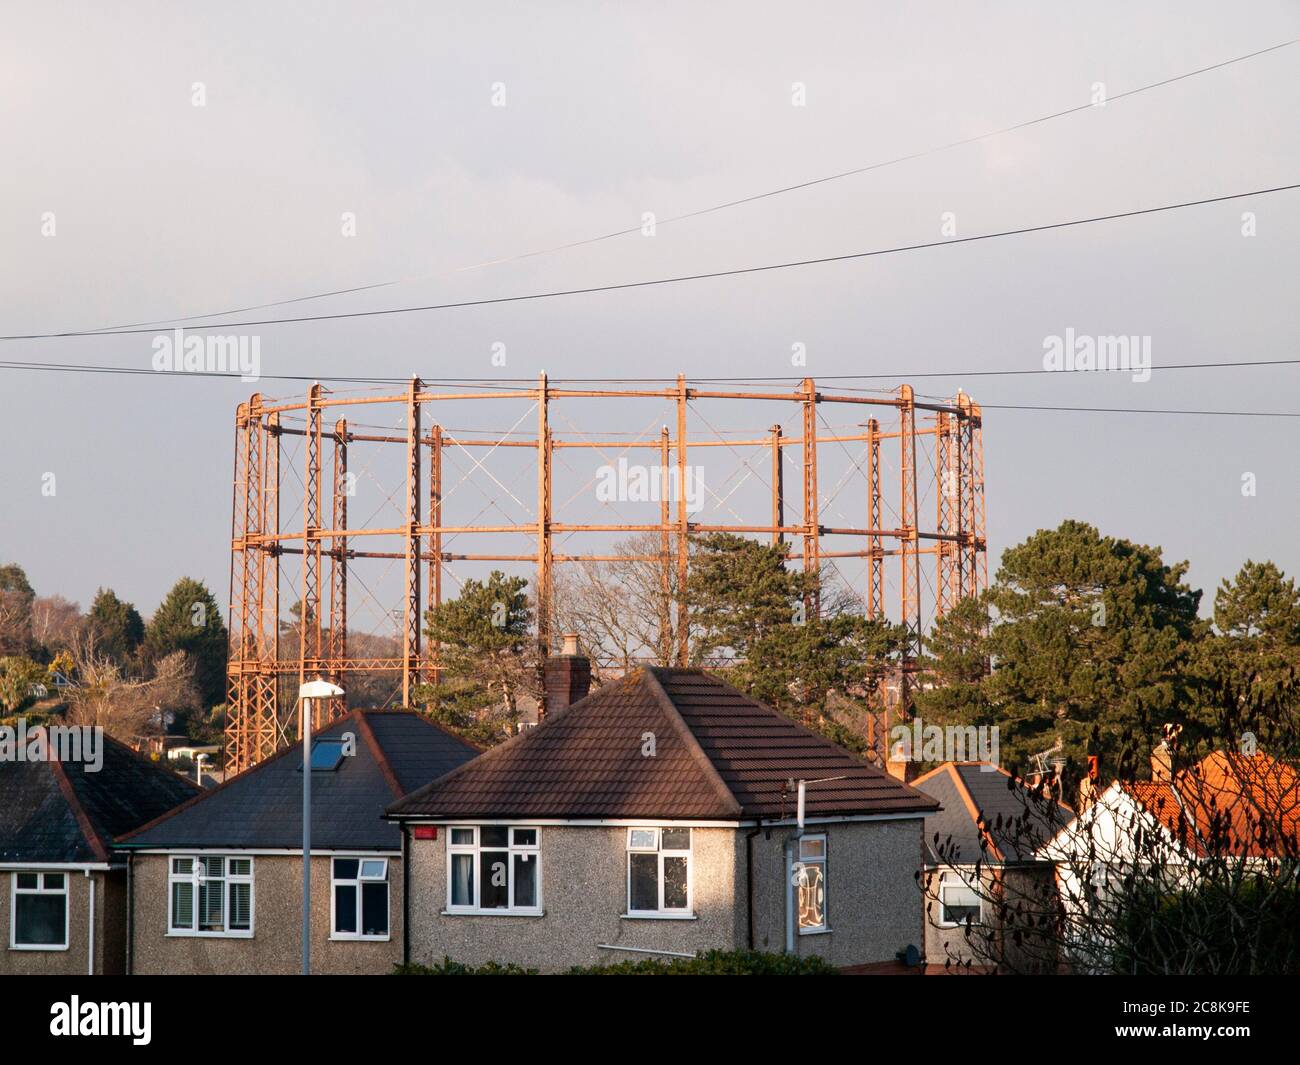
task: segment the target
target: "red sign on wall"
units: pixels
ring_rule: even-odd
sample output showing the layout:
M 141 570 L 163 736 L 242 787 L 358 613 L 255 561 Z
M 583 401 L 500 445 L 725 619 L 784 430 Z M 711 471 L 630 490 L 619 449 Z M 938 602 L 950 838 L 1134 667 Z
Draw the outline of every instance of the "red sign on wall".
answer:
M 418 825 L 414 827 L 414 838 L 418 840 L 436 840 L 438 837 L 438 826 L 434 825 Z

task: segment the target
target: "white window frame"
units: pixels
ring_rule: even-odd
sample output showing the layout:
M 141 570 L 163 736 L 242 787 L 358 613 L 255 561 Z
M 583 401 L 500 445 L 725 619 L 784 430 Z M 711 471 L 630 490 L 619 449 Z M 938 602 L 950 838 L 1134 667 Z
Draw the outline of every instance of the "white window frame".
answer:
M 626 911 L 622 916 L 629 918 L 664 919 L 691 919 L 695 918 L 693 883 L 694 872 L 693 851 L 693 830 L 688 826 L 647 826 L 628 827 L 626 838 Z M 632 909 L 632 855 L 656 853 L 658 857 L 657 868 L 657 910 Z M 664 858 L 685 858 L 687 871 L 686 882 L 687 895 L 685 908 L 664 908 Z M 663 849 L 662 844 L 662 833 L 666 827 L 672 830 L 686 830 L 689 835 L 688 846 L 684 849 L 677 848 Z M 634 833 L 654 832 L 654 846 L 633 846 Z
M 941 873 L 938 892 L 939 914 L 938 926 L 945 928 L 965 928 L 966 920 L 953 921 L 947 920 L 945 896 L 949 887 L 974 892 L 979 906 L 979 915 L 972 923 L 977 926 L 984 924 L 984 901 L 977 886 L 973 884 L 971 878 L 960 872 L 950 870 Z
M 797 931 L 799 935 L 812 935 L 830 932 L 829 921 L 828 855 L 829 843 L 827 833 L 811 833 L 798 838 L 798 852 L 795 859 L 798 867 L 816 866 L 820 868 L 823 897 L 822 906 L 822 924 L 815 926 L 798 926 Z M 803 843 L 821 842 L 821 855 L 806 859 L 803 854 Z M 798 887 L 792 885 L 796 893 L 796 920 L 798 907 L 797 898 Z
M 255 860 L 252 855 L 197 853 L 193 854 L 168 854 L 167 903 L 167 937 L 229 938 L 253 938 L 255 929 L 256 897 L 255 874 Z M 197 873 L 176 872 L 174 866 L 179 861 L 193 863 L 219 857 L 223 862 L 221 878 L 222 884 L 222 930 L 199 930 L 199 887 L 204 877 Z M 230 930 L 229 925 L 229 888 L 232 883 L 247 883 L 249 887 L 249 928 Z M 190 883 L 194 887 L 191 909 L 191 924 L 188 929 L 175 926 L 173 884 Z M 229 862 L 233 860 L 240 860 L 249 862 L 249 872 L 245 874 L 231 874 Z
M 330 901 L 330 939 L 338 941 L 390 941 L 392 929 L 392 907 L 391 882 L 389 878 L 389 861 L 386 856 L 377 855 L 347 855 L 331 857 Z M 383 882 L 386 888 L 387 924 L 388 931 L 382 935 L 364 934 L 359 930 L 363 927 L 362 916 L 362 886 L 365 884 Z M 356 892 L 355 926 L 358 932 L 339 932 L 336 925 L 336 888 L 338 884 L 355 886 Z M 338 878 L 335 872 L 337 861 L 358 861 L 357 875 L 353 878 Z M 364 863 L 377 861 L 383 863 L 383 875 L 378 877 L 363 875 Z
M 14 870 L 11 874 L 10 931 L 9 949 L 17 951 L 65 951 L 69 949 L 70 899 L 70 873 L 66 870 L 52 870 L 48 872 L 39 870 Z M 64 936 L 62 944 L 20 944 L 17 940 L 17 903 L 19 895 L 56 895 L 62 893 L 64 900 Z M 17 878 L 21 875 L 33 875 L 37 877 L 37 888 L 19 888 Z M 46 875 L 62 876 L 63 888 L 53 889 L 45 887 Z
M 540 847 L 541 829 L 530 825 L 489 827 L 507 827 L 507 847 L 482 847 L 481 842 L 481 827 L 476 825 L 447 825 L 446 872 L 447 880 L 445 913 L 451 915 L 524 916 L 540 916 L 544 915 L 543 900 L 543 871 Z M 481 872 L 481 855 L 484 850 L 507 855 L 507 896 L 510 906 L 481 908 L 482 879 Z M 529 907 L 520 907 L 513 904 L 515 893 L 515 859 L 517 855 L 525 856 L 527 860 L 536 862 L 536 905 Z M 453 905 L 453 868 L 455 855 L 473 855 L 474 900 L 472 905 Z M 452 842 L 457 831 L 472 831 L 474 841 L 470 844 Z M 515 843 L 515 837 L 517 832 L 533 832 L 535 841 L 532 845 Z

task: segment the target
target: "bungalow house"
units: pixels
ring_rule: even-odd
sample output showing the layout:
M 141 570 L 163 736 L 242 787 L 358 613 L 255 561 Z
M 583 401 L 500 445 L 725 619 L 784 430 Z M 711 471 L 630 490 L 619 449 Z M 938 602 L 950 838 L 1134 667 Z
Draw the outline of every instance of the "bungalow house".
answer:
M 1035 935 L 1030 920 L 1052 912 L 1058 903 L 1054 864 L 1038 851 L 1074 820 L 1074 811 L 1058 801 L 1043 786 L 1033 787 L 989 762 L 948 762 L 914 780 L 914 786 L 939 801 L 943 807 L 925 818 L 926 960 L 930 967 L 946 968 L 953 962 L 968 971 L 1052 972 L 1059 964 L 1055 942 Z
M 640 668 L 557 711 L 550 709 L 541 723 L 393 804 L 387 813 L 407 837 L 410 961 L 512 962 L 545 971 L 649 957 L 688 956 L 707 949 L 751 949 L 821 955 L 835 965 L 897 967 L 899 954 L 918 955 L 924 935 L 922 901 L 914 883 L 921 861 L 923 820 L 939 803 L 705 672 L 687 669 Z
M 0 955 L 0 974 L 122 974 L 126 966 L 126 862 L 111 851 L 114 836 L 138 827 L 195 796 L 197 786 L 101 733 L 60 727 L 60 734 L 86 741 L 67 746 L 41 739 L 43 755 L 32 759 L 36 747 L 25 742 L 22 761 L 8 755 L 0 760 L 0 928 L 4 929 L 5 949 Z M 54 730 L 41 730 L 42 738 L 54 734 Z
M 129 972 L 140 974 L 214 974 L 293 973 L 301 971 L 302 863 L 302 749 L 293 745 L 180 808 L 119 839 L 116 847 L 130 862 Z M 355 710 L 314 735 L 309 770 L 312 774 L 312 971 L 323 973 L 385 973 L 402 958 L 404 869 L 399 829 L 382 818 L 386 805 L 475 757 L 477 750 L 413 712 Z
M 1115 781 L 1080 805 L 1079 816 L 1041 850 L 1057 863 L 1060 896 L 1069 919 L 1072 948 L 1080 968 L 1108 968 L 1117 925 L 1135 890 L 1178 891 L 1211 882 L 1225 872 L 1258 870 L 1269 876 L 1286 875 L 1300 859 L 1300 776 L 1294 768 L 1263 753 L 1215 752 L 1184 768 L 1174 768 L 1176 746 L 1167 739 L 1153 751 L 1150 781 Z

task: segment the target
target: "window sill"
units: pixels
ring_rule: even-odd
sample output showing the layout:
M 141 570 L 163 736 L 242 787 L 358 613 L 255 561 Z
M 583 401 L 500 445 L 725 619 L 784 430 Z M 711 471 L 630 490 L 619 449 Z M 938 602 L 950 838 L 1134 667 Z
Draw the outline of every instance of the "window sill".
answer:
M 456 917 L 461 916 L 482 916 L 539 918 L 545 916 L 545 909 L 526 910 L 494 909 L 461 909 L 445 909 L 440 912 L 440 916 Z
M 367 935 L 345 934 L 331 934 L 329 938 L 329 942 L 391 942 L 391 935 Z
M 69 947 L 66 943 L 62 945 L 26 944 L 11 944 L 8 948 L 12 951 L 60 952 L 61 951 L 68 951 Z
M 803 936 L 830 935 L 833 930 L 828 927 L 808 929 L 798 929 L 798 935 Z
M 647 912 L 627 912 L 620 915 L 620 919 L 631 920 L 658 920 L 681 921 L 694 921 L 699 919 L 694 913 L 670 913 L 645 911 Z
M 254 939 L 253 933 L 249 931 L 218 932 L 180 931 L 172 930 L 165 933 L 165 938 L 201 938 L 224 939 Z

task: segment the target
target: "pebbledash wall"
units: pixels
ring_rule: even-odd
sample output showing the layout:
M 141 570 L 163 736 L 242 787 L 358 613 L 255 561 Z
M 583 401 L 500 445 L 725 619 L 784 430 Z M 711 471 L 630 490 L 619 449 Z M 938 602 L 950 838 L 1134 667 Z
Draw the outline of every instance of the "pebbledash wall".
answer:
M 436 840 L 410 838 L 410 879 L 411 961 L 431 965 L 447 957 L 462 963 L 511 962 L 548 973 L 578 965 L 608 964 L 654 956 L 623 948 L 684 953 L 749 948 L 747 828 L 694 828 L 692 836 L 692 919 L 627 917 L 627 827 L 539 825 L 543 916 L 447 915 L 447 826 L 440 826 Z M 922 897 L 914 879 L 921 855 L 922 821 L 918 819 L 838 823 L 806 829 L 828 836 L 828 933 L 796 936 L 796 952 L 820 955 L 839 966 L 891 961 L 904 946 L 924 944 Z M 783 844 L 794 828 L 773 828 L 753 836 L 754 945 L 757 950 L 782 951 L 785 944 L 785 863 Z
M 137 854 L 134 858 L 134 904 L 132 970 L 133 974 L 295 974 L 301 972 L 301 922 L 302 866 L 301 856 L 253 854 L 253 937 L 168 935 L 168 854 Z M 389 938 L 383 941 L 330 940 L 331 857 L 312 855 L 312 972 L 324 974 L 387 974 L 401 961 L 403 934 L 401 855 L 389 854 Z
M 84 866 L 39 866 L 41 872 L 64 872 L 68 886 L 67 917 L 67 949 L 12 949 L 12 927 L 13 875 L 20 871 L 37 871 L 35 867 L 0 867 L 0 954 L 0 975 L 86 975 L 91 971 L 90 938 L 90 884 L 94 883 L 94 974 L 122 974 L 125 966 L 125 870 L 90 870 L 88 877 Z

